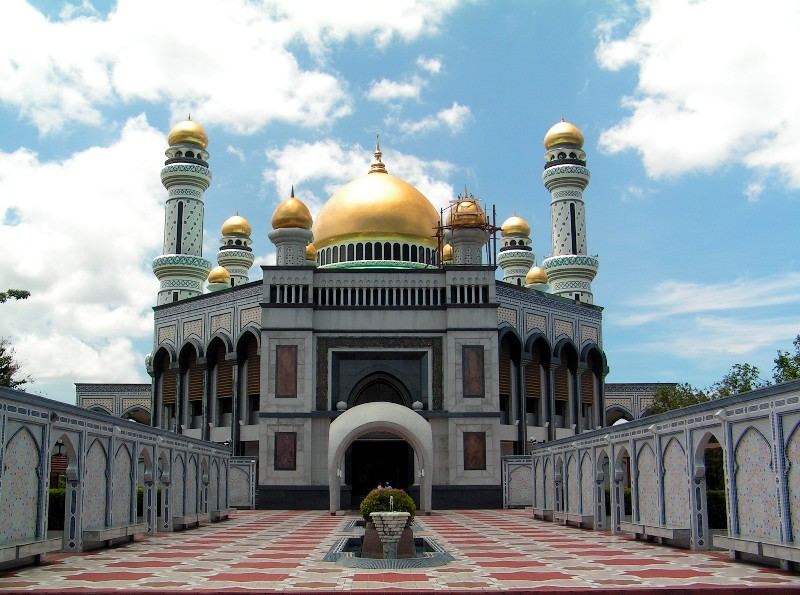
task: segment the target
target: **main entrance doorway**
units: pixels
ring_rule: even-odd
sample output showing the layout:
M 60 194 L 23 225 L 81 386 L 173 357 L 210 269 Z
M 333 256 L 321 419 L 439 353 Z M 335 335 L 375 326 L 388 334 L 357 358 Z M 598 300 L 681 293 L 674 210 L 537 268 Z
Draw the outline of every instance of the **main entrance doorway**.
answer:
M 392 487 L 408 491 L 413 482 L 414 464 L 414 451 L 406 441 L 387 433 L 375 432 L 364 436 L 354 441 L 348 449 L 345 456 L 345 481 L 352 486 L 351 501 L 353 507 L 357 507 L 363 498 L 380 483 L 384 485 L 388 482 Z

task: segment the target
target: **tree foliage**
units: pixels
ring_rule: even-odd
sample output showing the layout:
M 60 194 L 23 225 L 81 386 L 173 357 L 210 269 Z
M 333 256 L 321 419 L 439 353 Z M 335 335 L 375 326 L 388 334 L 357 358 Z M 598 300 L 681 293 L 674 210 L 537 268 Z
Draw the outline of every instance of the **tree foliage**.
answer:
M 11 388 L 18 388 L 32 381 L 29 376 L 20 378 L 18 374 L 21 368 L 15 358 L 15 351 L 8 341 L 4 338 L 0 338 L 0 386 Z
M 661 386 L 656 390 L 653 404 L 648 409 L 648 414 L 652 415 L 700 403 L 710 401 L 709 395 L 687 383 L 682 383 L 673 385 Z
M 725 397 L 757 389 L 769 385 L 769 381 L 764 380 L 760 378 L 760 371 L 758 367 L 747 363 L 738 363 L 733 365 L 728 373 L 719 381 L 713 384 L 708 391 L 716 397 Z
M 4 292 L 0 292 L 0 303 L 5 303 L 8 299 L 22 300 L 26 299 L 30 296 L 30 292 L 25 290 L 9 289 Z
M 798 334 L 793 342 L 794 352 L 793 354 L 787 351 L 783 352 L 779 350 L 777 356 L 774 361 L 775 366 L 773 372 L 774 381 L 777 383 L 800 379 L 800 334 Z
M 30 376 L 20 378 L 18 375 L 20 371 L 20 367 L 15 358 L 15 352 L 12 346 L 7 339 L 0 337 L 0 386 L 12 388 L 18 388 L 32 381 Z M 4 292 L 0 292 L 0 303 L 4 303 L 10 299 L 19 300 L 27 299 L 30 295 L 29 291 L 16 289 L 9 289 Z

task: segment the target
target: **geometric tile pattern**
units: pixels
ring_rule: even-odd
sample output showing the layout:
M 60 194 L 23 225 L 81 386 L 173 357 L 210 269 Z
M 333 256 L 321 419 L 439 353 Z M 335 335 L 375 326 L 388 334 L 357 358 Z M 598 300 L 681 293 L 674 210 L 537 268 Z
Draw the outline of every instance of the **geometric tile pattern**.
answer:
M 775 586 L 787 592 L 800 589 L 800 576 L 761 566 L 731 561 L 724 552 L 695 552 L 640 542 L 602 532 L 567 528 L 531 519 L 530 510 L 449 510 L 416 519 L 415 535 L 432 537 L 456 559 L 438 568 L 398 570 L 372 570 L 348 568 L 321 560 L 335 541 L 352 534 L 346 530 L 354 517 L 333 517 L 322 511 L 237 511 L 230 520 L 183 532 L 146 536 L 127 546 L 77 554 L 52 554 L 44 565 L 0 573 L 0 591 L 13 590 L 63 592 L 153 591 L 184 590 L 214 592 L 238 590 L 259 591 L 340 591 L 344 590 L 425 592 L 455 590 L 470 591 L 519 589 L 570 592 L 609 590 L 629 593 L 644 592 L 659 587 L 697 588 L 702 593 L 730 593 L 746 589 L 770 593 Z

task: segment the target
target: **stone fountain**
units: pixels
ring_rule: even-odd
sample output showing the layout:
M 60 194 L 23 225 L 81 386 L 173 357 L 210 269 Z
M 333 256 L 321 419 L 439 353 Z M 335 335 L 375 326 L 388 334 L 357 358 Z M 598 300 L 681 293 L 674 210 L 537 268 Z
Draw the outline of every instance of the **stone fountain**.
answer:
M 410 515 L 408 512 L 374 512 L 370 514 L 370 518 L 380 538 L 383 548 L 384 559 L 393 559 L 397 558 L 397 546 L 401 536 L 408 523 Z

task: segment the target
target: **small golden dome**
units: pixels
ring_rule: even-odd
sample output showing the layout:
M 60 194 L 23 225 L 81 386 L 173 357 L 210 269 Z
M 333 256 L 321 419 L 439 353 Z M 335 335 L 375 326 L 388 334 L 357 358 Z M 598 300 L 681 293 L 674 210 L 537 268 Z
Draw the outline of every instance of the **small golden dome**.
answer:
M 442 261 L 443 263 L 447 262 L 451 262 L 453 259 L 453 249 L 451 244 L 448 243 L 443 246 L 442 251 Z
M 562 120 L 551 127 L 547 132 L 544 138 L 544 146 L 548 150 L 558 145 L 566 145 L 582 147 L 584 142 L 584 136 L 578 127 L 562 119 Z
M 222 266 L 217 266 L 212 269 L 209 273 L 208 278 L 208 283 L 219 283 L 230 284 L 231 277 L 229 271 Z
M 178 144 L 187 143 L 198 145 L 205 149 L 208 147 L 208 137 L 202 126 L 195 121 L 188 119 L 175 125 L 170 131 L 168 135 L 168 143 L 170 146 Z
M 313 243 L 310 243 L 306 246 L 305 253 L 306 260 L 311 261 L 316 261 L 316 249 Z
M 238 215 L 231 216 L 223 224 L 221 230 L 221 235 L 234 235 L 251 237 L 250 236 L 252 232 L 252 227 L 247 219 Z
M 529 271 L 526 276 L 526 280 L 525 281 L 526 285 L 539 284 L 546 284 L 548 281 L 546 272 L 541 267 L 537 266 L 533 266 Z
M 313 222 L 311 214 L 307 206 L 300 200 L 294 196 L 294 189 L 292 188 L 291 196 L 280 203 L 276 208 L 272 217 L 272 229 L 294 228 L 311 229 Z
M 486 223 L 486 217 L 484 211 L 476 200 L 472 199 L 462 199 L 450 210 L 449 224 L 454 227 L 483 227 Z
M 314 224 L 314 243 L 319 250 L 343 239 L 355 237 L 410 237 L 431 247 L 435 246 L 434 234 L 439 222 L 439 213 L 424 195 L 404 180 L 374 168 L 367 174 L 345 185 L 333 194 L 320 211 Z
M 530 225 L 521 217 L 514 215 L 506 220 L 501 226 L 501 230 L 503 237 L 508 236 L 530 236 L 531 230 Z

